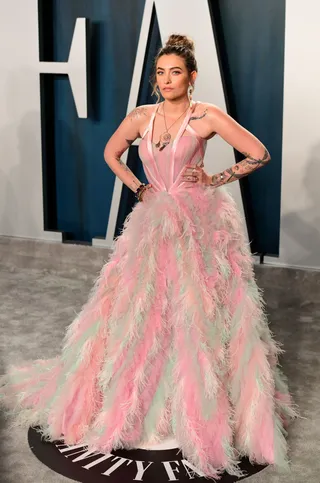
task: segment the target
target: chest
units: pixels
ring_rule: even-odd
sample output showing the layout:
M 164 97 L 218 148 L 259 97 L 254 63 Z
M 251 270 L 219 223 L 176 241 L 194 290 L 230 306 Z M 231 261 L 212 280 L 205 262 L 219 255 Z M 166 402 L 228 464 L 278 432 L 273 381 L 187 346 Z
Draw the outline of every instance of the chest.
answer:
M 160 150 L 153 141 L 149 140 L 149 143 L 147 136 L 139 142 L 139 156 L 144 165 L 151 167 L 154 166 L 160 168 L 174 164 L 178 166 L 182 166 L 186 164 L 196 164 L 203 159 L 205 151 L 205 143 L 201 142 L 199 139 L 192 135 L 186 133 L 178 139 L 180 140 L 172 140 L 164 149 Z

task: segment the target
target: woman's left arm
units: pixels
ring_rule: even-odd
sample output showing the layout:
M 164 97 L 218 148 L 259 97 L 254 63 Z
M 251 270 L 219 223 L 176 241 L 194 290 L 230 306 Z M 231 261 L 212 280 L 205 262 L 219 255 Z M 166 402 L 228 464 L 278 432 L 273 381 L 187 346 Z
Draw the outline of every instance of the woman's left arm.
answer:
M 235 149 L 244 155 L 245 159 L 233 165 L 229 168 L 219 173 L 212 175 L 208 175 L 206 183 L 216 187 L 235 181 L 245 176 L 267 164 L 271 158 L 269 153 L 265 146 L 251 133 L 234 120 L 233 118 L 216 106 L 208 104 L 206 124 L 212 129 L 212 133 L 216 133 Z

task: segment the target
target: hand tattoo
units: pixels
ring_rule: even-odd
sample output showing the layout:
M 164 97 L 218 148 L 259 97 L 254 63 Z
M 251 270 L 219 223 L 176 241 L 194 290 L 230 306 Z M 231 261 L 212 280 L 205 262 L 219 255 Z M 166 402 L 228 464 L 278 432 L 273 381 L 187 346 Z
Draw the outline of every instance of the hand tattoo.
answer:
M 212 180 L 211 185 L 217 187 L 222 185 L 242 178 L 250 174 L 250 173 L 263 166 L 269 162 L 271 158 L 269 152 L 265 147 L 265 151 L 263 157 L 260 159 L 256 159 L 248 153 L 243 153 L 247 158 L 243 160 L 222 172 L 212 176 Z

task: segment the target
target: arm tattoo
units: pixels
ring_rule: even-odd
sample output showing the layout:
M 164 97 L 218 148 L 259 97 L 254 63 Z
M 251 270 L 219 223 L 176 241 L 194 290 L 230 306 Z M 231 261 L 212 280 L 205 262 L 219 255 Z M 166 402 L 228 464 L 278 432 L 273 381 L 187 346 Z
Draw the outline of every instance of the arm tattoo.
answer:
M 192 116 L 190 117 L 190 121 L 194 120 L 198 120 L 204 118 L 207 114 L 208 109 L 206 108 L 203 114 L 198 116 Z
M 138 187 L 139 187 L 141 183 L 136 177 L 134 174 L 124 162 L 120 159 L 125 150 L 123 150 L 115 153 L 115 158 L 118 162 L 119 164 L 127 173 L 132 175 L 132 183 L 130 184 L 130 188 L 135 192 Z
M 222 172 L 212 176 L 212 180 L 211 185 L 217 187 L 222 185 L 228 183 L 232 182 L 248 175 L 252 172 L 260 168 L 266 164 L 271 158 L 269 152 L 265 147 L 264 156 L 260 159 L 256 159 L 248 153 L 243 153 L 246 157 L 245 159 L 236 164 Z
M 128 117 L 129 117 L 131 121 L 138 118 L 142 116 L 147 116 L 147 108 L 143 107 L 138 107 L 134 109 L 134 110 L 129 113 Z
M 128 172 L 130 172 L 130 170 L 126 164 L 119 158 L 121 157 L 116 156 L 116 159 L 121 166 Z

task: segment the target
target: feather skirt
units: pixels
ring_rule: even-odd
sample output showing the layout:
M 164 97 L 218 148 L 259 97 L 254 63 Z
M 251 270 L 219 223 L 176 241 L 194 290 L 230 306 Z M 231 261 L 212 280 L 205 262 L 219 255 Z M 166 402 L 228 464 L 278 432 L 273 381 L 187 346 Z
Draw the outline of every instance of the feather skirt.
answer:
M 13 425 L 38 426 L 46 441 L 64 440 L 66 444 L 85 444 L 90 449 L 106 453 L 121 448 L 138 448 L 141 443 L 156 443 L 167 437 L 175 437 L 184 456 L 208 477 L 218 479 L 224 471 L 237 476 L 244 476 L 238 465 L 242 456 L 246 456 L 254 463 L 288 467 L 287 427 L 291 419 L 299 415 L 288 389 L 286 378 L 279 368 L 278 356 L 283 351 L 269 329 L 261 291 L 255 281 L 252 256 L 244 232 L 243 220 L 233 199 L 224 187 L 214 190 L 203 187 L 196 187 L 173 194 L 166 192 L 148 193 L 144 202 L 136 204 L 126 219 L 120 236 L 114 240 L 110 256 L 97 278 L 86 303 L 66 331 L 60 354 L 53 359 L 29 361 L 21 366 L 12 366 L 0 380 L 0 402 L 6 414 L 13 416 Z

